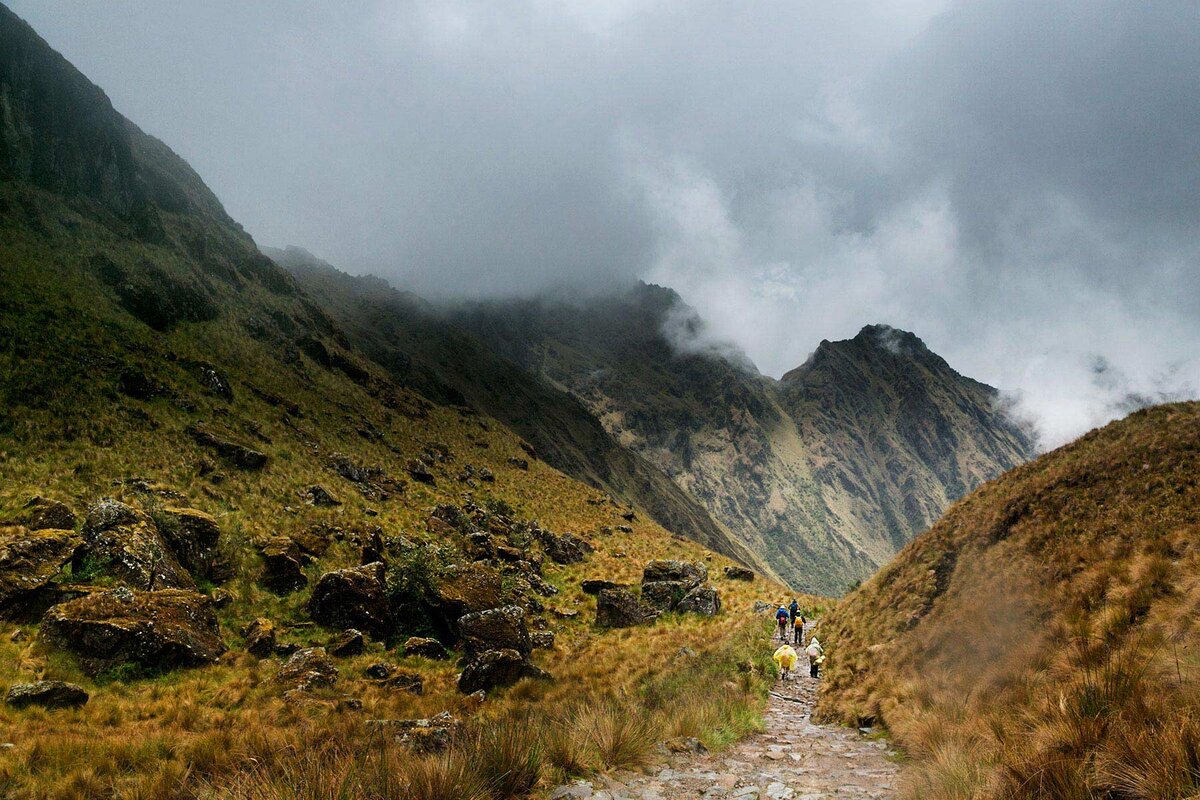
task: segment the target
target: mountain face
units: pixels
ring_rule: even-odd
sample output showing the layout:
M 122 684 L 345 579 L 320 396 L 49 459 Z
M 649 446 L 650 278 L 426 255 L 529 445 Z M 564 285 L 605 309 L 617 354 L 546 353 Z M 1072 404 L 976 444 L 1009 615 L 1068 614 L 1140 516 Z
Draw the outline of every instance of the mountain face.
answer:
M 868 576 L 917 533 L 928 527 L 949 504 L 983 481 L 1029 459 L 1036 449 L 1032 437 L 1006 414 L 996 390 L 958 374 L 912 334 L 872 325 L 847 342 L 822 342 L 808 362 L 777 381 L 758 374 L 747 357 L 729 347 L 689 350 L 668 340 L 704 325 L 673 291 L 644 284 L 628 293 L 579 301 L 540 300 L 476 303 L 454 308 L 450 318 L 505 357 L 577 396 L 618 440 L 666 473 L 795 587 L 837 594 L 853 581 Z
M 1200 630 L 1196 624 L 1200 582 L 1200 402 L 1146 408 L 985 484 L 953 508 L 822 621 L 820 635 L 829 659 L 818 709 L 822 716 L 858 725 L 883 723 L 912 756 L 907 781 L 913 797 L 942 796 L 937 787 L 955 786 L 955 796 L 989 798 L 1157 798 L 1194 796 L 1200 786 L 1194 766 L 1200 747 Z

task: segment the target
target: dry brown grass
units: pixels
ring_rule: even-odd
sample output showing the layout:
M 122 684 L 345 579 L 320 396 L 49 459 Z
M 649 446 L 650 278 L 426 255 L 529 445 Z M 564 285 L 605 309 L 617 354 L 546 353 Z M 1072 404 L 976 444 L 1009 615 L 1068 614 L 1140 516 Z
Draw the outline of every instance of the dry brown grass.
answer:
M 830 663 L 819 709 L 824 716 L 853 723 L 870 719 L 885 723 L 909 754 L 906 793 L 911 798 L 1043 798 L 1129 800 L 1195 797 L 1200 791 L 1200 631 L 1195 626 L 1200 579 L 1200 403 L 1167 405 L 1137 413 L 1004 476 L 962 501 L 860 591 L 847 598 L 821 625 Z

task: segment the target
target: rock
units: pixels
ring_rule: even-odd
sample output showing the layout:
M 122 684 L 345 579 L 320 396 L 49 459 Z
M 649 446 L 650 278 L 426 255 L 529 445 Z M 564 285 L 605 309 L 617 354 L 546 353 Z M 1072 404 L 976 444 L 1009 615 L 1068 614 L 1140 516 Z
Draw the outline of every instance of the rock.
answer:
M 196 585 L 192 577 L 180 562 L 150 516 L 109 498 L 94 505 L 90 510 L 83 529 L 84 541 L 73 557 L 73 570 L 78 575 L 97 571 L 115 577 L 133 588 L 148 591 L 173 588 L 195 589 Z
M 706 754 L 708 751 L 704 744 L 694 737 L 675 737 L 664 742 L 666 749 L 671 752 L 678 753 Z
M 309 504 L 315 507 L 332 507 L 341 505 L 341 501 L 336 498 L 329 490 L 319 484 L 315 484 L 299 492 L 302 499 L 306 500 Z
M 13 630 L 9 637 L 9 641 L 13 643 L 23 643 L 26 639 L 26 634 L 22 629 L 18 628 Z
M 467 535 L 463 544 L 463 551 L 470 558 L 474 560 L 484 560 L 492 558 L 495 554 L 495 545 L 490 535 L 483 532 L 475 532 Z
M 436 639 L 420 637 L 411 637 L 403 644 L 403 651 L 406 656 L 417 656 L 437 660 L 449 657 L 444 645 Z
M 764 613 L 776 607 L 771 604 L 760 600 L 756 600 L 753 607 L 753 613 Z
M 472 658 L 486 651 L 509 649 L 517 651 L 524 657 L 528 657 L 532 649 L 532 645 L 526 623 L 524 610 L 518 606 L 507 606 L 464 615 L 459 619 L 457 625 L 464 652 L 468 658 Z
M 654 618 L 653 612 L 642 605 L 637 597 L 627 589 L 604 589 L 597 596 L 597 610 L 596 623 L 598 627 L 615 628 L 630 627 L 644 623 Z
M 361 711 L 364 705 L 360 699 L 351 697 L 344 697 L 337 700 L 336 707 L 337 711 Z
M 123 394 L 134 399 L 146 401 L 161 397 L 169 397 L 171 393 L 170 389 L 160 381 L 135 368 L 131 367 L 125 369 L 118 377 L 117 389 Z
M 70 562 L 83 542 L 82 537 L 70 530 L 46 530 L 32 531 L 22 526 L 0 526 L 0 617 L 11 618 L 26 616 L 37 611 L 37 595 L 51 584 L 60 573 L 63 566 Z
M 542 532 L 540 537 L 547 556 L 556 563 L 562 565 L 567 565 L 582 562 L 594 549 L 591 544 L 580 538 L 571 534 L 564 534 L 560 536 L 547 532 Z
M 637 516 L 634 511 L 630 510 L 630 511 L 623 512 L 620 516 L 628 522 L 632 522 L 636 520 Z
M 376 527 L 366 535 L 360 549 L 360 564 L 364 565 L 377 562 L 386 563 L 386 549 L 381 529 Z
M 225 589 L 215 589 L 210 596 L 214 607 L 218 609 L 222 609 L 231 605 L 235 598 L 232 593 Z
M 302 555 L 299 547 L 291 538 L 283 536 L 275 536 L 263 543 L 259 551 L 264 563 L 264 569 L 259 579 L 259 584 L 277 594 L 284 595 L 295 591 L 307 585 L 308 580 L 303 571 L 302 564 Z
M 276 684 L 303 691 L 329 687 L 335 684 L 338 678 L 338 671 L 323 647 L 310 647 L 297 650 L 283 665 L 273 679 Z
M 352 628 L 348 628 L 335 636 L 330 642 L 327 647 L 329 654 L 339 658 L 350 657 L 362 654 L 365 648 L 365 638 L 362 632 Z
M 530 634 L 530 638 L 531 644 L 534 649 L 553 649 L 555 645 L 555 634 L 551 631 L 538 631 Z
M 627 588 L 624 584 L 620 584 L 606 579 L 584 579 L 580 585 L 582 590 L 585 594 L 596 595 L 601 591 L 605 589 L 610 589 Z
M 394 665 L 378 662 L 367 667 L 364 674 L 368 677 L 390 688 L 396 688 L 417 695 L 423 695 L 423 679 L 420 673 L 400 669 Z
M 131 662 L 151 670 L 167 670 L 213 663 L 226 650 L 211 602 L 206 596 L 186 590 L 133 591 L 122 587 L 114 590 L 97 592 L 53 606 L 43 616 L 39 636 L 48 644 L 77 654 L 86 671 L 92 674 L 122 662 Z
M 573 619 L 579 616 L 578 610 L 572 609 L 553 608 L 551 611 L 554 615 L 562 619 Z
M 659 612 L 664 613 L 674 610 L 678 604 L 692 588 L 692 584 L 687 582 L 672 580 L 644 582 L 641 588 L 641 598 L 645 604 Z
M 526 459 L 514 457 L 508 457 L 506 460 L 509 465 L 524 471 L 528 471 L 529 467 L 529 463 Z
M 441 752 L 449 748 L 461 729 L 461 723 L 447 712 L 442 713 L 427 719 L 376 719 L 367 721 L 367 728 L 374 734 L 397 743 L 418 754 L 429 754 Z
M 405 465 L 405 470 L 414 481 L 430 485 L 434 485 L 436 481 L 435 477 L 427 463 L 421 459 L 413 458 L 407 461 Z
M 675 581 L 684 582 L 694 586 L 707 580 L 708 571 L 706 566 L 701 563 L 692 563 L 675 560 L 654 560 L 647 563 L 643 572 L 643 583 L 666 581 Z
M 721 602 L 718 591 L 710 586 L 699 586 L 691 590 L 677 605 L 675 610 L 680 613 L 691 613 L 703 616 L 714 616 L 720 612 Z
M 467 614 L 500 606 L 502 602 L 502 585 L 500 573 L 487 565 L 477 564 L 459 565 L 448 569 L 438 582 L 435 592 L 435 601 L 441 611 L 450 621 L 455 621 Z
M 213 517 L 197 509 L 167 506 L 155 513 L 154 518 L 161 536 L 174 553 L 181 564 L 195 576 L 213 578 L 221 529 Z
M 51 500 L 38 496 L 33 496 L 23 507 L 18 522 L 30 530 L 36 531 L 50 529 L 72 531 L 75 527 L 77 522 L 76 515 L 68 506 L 58 501 Z
M 225 461 L 235 467 L 246 470 L 255 470 L 264 468 L 269 460 L 267 455 L 261 452 L 240 444 L 220 438 L 201 426 L 194 424 L 185 429 L 189 436 L 201 446 L 212 450 Z
M 242 628 L 241 633 L 246 641 L 246 651 L 260 658 L 270 657 L 275 652 L 277 633 L 276 627 L 272 621 L 266 618 L 259 617 Z
M 732 580 L 751 581 L 755 580 L 756 575 L 753 571 L 747 568 L 739 566 L 726 566 L 723 570 L 726 579 Z
M 32 706 L 56 709 L 81 707 L 89 701 L 89 694 L 77 685 L 56 680 L 43 680 L 32 683 L 16 684 L 10 686 L 5 697 L 5 703 L 12 708 L 20 709 Z
M 549 674 L 532 664 L 519 651 L 512 649 L 487 650 L 468 663 L 458 678 L 457 685 L 460 692 L 470 694 L 481 690 L 486 691 L 496 687 L 510 685 L 524 678 L 549 679 Z
M 313 591 L 307 606 L 310 617 L 316 622 L 326 627 L 337 628 L 356 628 L 367 632 L 376 639 L 386 640 L 394 628 L 385 579 L 385 567 L 381 562 L 329 572 L 321 576 Z
M 199 384 L 208 392 L 228 401 L 233 401 L 233 394 L 232 385 L 227 375 L 222 371 L 210 363 L 202 361 L 187 361 L 183 363 L 190 371 Z

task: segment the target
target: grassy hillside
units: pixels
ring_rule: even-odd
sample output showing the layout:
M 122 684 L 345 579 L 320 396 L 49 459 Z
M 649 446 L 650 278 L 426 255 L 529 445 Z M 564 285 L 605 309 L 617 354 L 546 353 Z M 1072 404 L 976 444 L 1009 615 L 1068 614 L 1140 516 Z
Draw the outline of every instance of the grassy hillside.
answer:
M 1200 588 L 1200 403 L 1183 403 L 1147 409 L 1095 431 L 988 484 L 955 506 L 929 531 L 904 548 L 895 561 L 842 603 L 821 625 L 830 661 L 819 710 L 826 716 L 854 723 L 883 721 L 911 754 L 907 795 L 914 798 L 1190 798 L 1200 792 L 1200 640 L 1196 624 Z
M 470 782 L 506 774 L 504 751 L 523 759 L 522 784 L 503 796 L 519 796 L 541 777 L 641 763 L 664 737 L 696 736 L 717 747 L 752 726 L 769 669 L 758 649 L 759 619 L 743 612 L 760 596 L 781 599 L 780 586 L 726 578 L 731 561 L 661 528 L 647 514 L 554 469 L 526 442 L 485 412 L 433 403 L 373 361 L 291 277 L 263 255 L 183 161 L 114 111 L 106 97 L 6 9 L 0 6 L 0 95 L 4 109 L 0 154 L 0 673 L 0 686 L 66 680 L 91 695 L 82 707 L 47 709 L 12 695 L 0 711 L 0 796 L 14 798 L 104 798 L 472 796 Z M 654 557 L 705 564 L 724 609 L 711 617 L 672 612 L 617 631 L 595 626 L 597 600 L 579 585 L 587 577 L 634 585 Z M 478 693 L 456 686 L 457 673 L 480 666 L 483 635 L 509 636 L 518 648 L 492 646 L 521 674 Z M 433 756 L 396 745 L 405 722 L 444 712 L 456 718 L 450 749 Z M 515 605 L 530 632 L 466 632 L 462 614 Z M 451 652 L 441 660 L 408 649 L 407 638 L 436 636 Z M 361 650 L 332 651 L 349 626 L 367 631 Z M 331 650 L 294 664 L 308 646 Z

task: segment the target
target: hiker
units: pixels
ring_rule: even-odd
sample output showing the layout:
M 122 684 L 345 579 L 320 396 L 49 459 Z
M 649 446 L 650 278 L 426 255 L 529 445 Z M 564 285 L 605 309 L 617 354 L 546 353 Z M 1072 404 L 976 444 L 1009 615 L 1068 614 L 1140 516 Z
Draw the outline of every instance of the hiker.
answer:
M 823 648 L 815 635 L 805 651 L 810 661 L 810 677 L 815 679 L 819 677 L 819 666 L 825 659 Z
M 787 629 L 789 624 L 790 616 L 788 610 L 781 604 L 776 613 L 776 619 L 778 628 L 778 632 L 780 640 L 786 642 L 787 638 Z
M 797 654 L 791 645 L 784 643 L 773 653 L 773 658 L 779 669 L 781 681 L 788 681 L 795 666 L 797 658 Z
M 800 613 L 794 620 L 794 644 L 799 645 L 803 644 L 804 631 L 807 621 L 804 615 Z
M 790 624 L 794 627 L 796 619 L 799 613 L 799 605 L 797 599 L 793 598 L 789 606 L 790 620 Z

